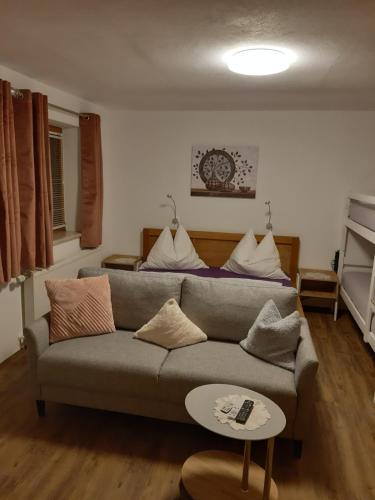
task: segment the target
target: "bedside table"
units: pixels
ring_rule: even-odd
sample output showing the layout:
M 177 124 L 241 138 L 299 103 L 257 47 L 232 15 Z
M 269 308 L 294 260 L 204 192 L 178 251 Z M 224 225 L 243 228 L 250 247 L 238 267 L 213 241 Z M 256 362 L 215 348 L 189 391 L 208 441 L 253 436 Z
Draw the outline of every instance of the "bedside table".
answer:
M 132 271 L 137 271 L 141 263 L 141 258 L 138 256 L 122 254 L 114 254 L 102 260 L 102 267 L 105 268 L 118 269 Z
M 328 270 L 310 269 L 300 268 L 297 277 L 297 288 L 300 298 L 313 298 L 326 300 L 334 302 L 334 320 L 337 321 L 338 305 L 339 285 L 337 275 L 334 271 Z

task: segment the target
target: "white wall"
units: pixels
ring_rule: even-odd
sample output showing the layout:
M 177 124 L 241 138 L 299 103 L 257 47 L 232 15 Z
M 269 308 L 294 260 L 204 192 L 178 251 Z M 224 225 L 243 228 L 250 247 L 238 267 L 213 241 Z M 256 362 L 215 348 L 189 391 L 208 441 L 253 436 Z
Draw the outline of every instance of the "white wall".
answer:
M 25 88 L 40 92 L 47 94 L 49 98 L 49 102 L 75 111 L 95 112 L 100 114 L 102 118 L 102 133 L 103 157 L 105 168 L 108 164 L 106 153 L 109 149 L 108 144 L 110 137 L 108 130 L 108 121 L 109 115 L 106 110 L 93 104 L 55 88 L 2 66 L 0 66 L 0 79 L 7 80 L 16 88 Z M 22 309 L 21 286 L 14 283 L 4 287 L 0 287 L 0 362 L 8 357 L 18 350 L 18 337 L 22 335 L 23 324 L 22 319 Z M 77 119 L 66 113 L 60 113 L 52 112 L 53 118 L 64 123 L 70 120 L 72 124 L 76 123 Z
M 140 234 L 143 227 L 162 227 L 170 223 L 171 212 L 159 205 L 165 202 L 165 194 L 172 191 L 177 201 L 178 211 L 184 225 L 189 229 L 215 230 L 244 232 L 250 227 L 262 234 L 265 230 L 265 200 L 272 199 L 274 233 L 285 235 L 298 235 L 301 239 L 300 265 L 328 267 L 339 244 L 345 197 L 349 191 L 375 192 L 375 112 L 315 112 L 311 111 L 247 112 L 127 112 L 115 112 L 111 123 L 113 140 L 111 153 L 113 157 L 112 178 L 107 180 L 107 187 L 110 191 L 107 226 L 111 225 L 111 250 L 132 253 L 140 251 Z M 259 145 L 260 152 L 256 200 L 190 197 L 191 145 L 206 144 Z

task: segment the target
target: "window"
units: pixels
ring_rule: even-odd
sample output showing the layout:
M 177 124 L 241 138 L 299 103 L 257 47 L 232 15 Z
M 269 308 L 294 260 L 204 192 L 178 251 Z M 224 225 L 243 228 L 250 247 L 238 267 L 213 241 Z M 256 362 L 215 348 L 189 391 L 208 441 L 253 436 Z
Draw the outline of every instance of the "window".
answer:
M 66 229 L 65 217 L 64 194 L 63 163 L 63 130 L 57 126 L 49 125 L 49 138 L 51 161 L 52 187 L 53 201 L 53 230 Z

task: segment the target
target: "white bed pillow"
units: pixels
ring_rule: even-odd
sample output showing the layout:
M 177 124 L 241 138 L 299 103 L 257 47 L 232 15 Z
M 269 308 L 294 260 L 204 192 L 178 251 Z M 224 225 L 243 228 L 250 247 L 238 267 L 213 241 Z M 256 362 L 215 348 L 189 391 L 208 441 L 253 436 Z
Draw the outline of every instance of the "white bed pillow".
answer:
M 207 337 L 205 333 L 188 318 L 181 310 L 175 299 L 172 298 L 167 301 L 153 318 L 134 334 L 134 338 L 150 342 L 168 349 L 173 349 L 195 344 L 200 342 L 207 341 Z
M 173 241 L 172 234 L 169 227 L 165 227 L 149 253 L 146 261 L 141 265 L 140 269 L 164 269 L 177 270 L 192 269 L 207 268 L 208 266 L 201 260 L 196 252 L 188 234 L 182 225 L 179 225 Z
M 279 279 L 286 279 L 287 277 L 281 269 L 281 265 L 279 253 L 274 240 L 272 232 L 270 230 L 258 245 L 252 229 L 250 229 L 236 246 L 228 260 L 222 268 L 222 269 L 240 274 L 246 274 L 259 277 Z

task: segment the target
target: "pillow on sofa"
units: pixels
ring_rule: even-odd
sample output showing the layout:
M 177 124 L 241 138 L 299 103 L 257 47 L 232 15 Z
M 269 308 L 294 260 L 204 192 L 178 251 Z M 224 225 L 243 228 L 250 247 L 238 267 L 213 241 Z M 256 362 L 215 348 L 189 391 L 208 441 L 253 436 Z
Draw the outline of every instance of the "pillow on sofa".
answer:
M 182 225 L 179 226 L 173 239 L 171 231 L 169 227 L 165 227 L 149 253 L 146 261 L 141 265 L 140 269 L 168 269 L 173 270 L 196 269 L 208 267 L 199 257 L 188 234 Z
M 301 322 L 299 314 L 297 310 L 283 319 L 276 305 L 272 299 L 269 299 L 260 312 L 252 327 L 250 329 L 247 338 L 240 342 L 241 347 L 249 353 L 264 360 L 281 367 L 289 370 L 294 371 L 295 367 L 295 354 L 297 347 L 300 334 L 300 328 Z
M 134 338 L 141 339 L 159 345 L 168 349 L 173 349 L 202 342 L 207 340 L 207 336 L 203 333 L 201 329 L 194 324 L 181 310 L 175 299 L 169 299 L 152 319 L 134 334 Z
M 280 256 L 271 231 L 268 232 L 258 245 L 252 229 L 250 229 L 242 238 L 233 251 L 228 261 L 224 264 L 223 269 L 240 274 L 245 274 L 262 277 L 278 279 L 283 279 L 288 278 L 281 269 Z
M 95 335 L 114 332 L 115 328 L 113 317 L 111 299 L 111 294 L 108 275 L 106 274 L 102 276 L 78 279 L 50 280 L 45 281 L 47 292 L 51 305 L 50 343 L 53 343 L 77 337 Z

